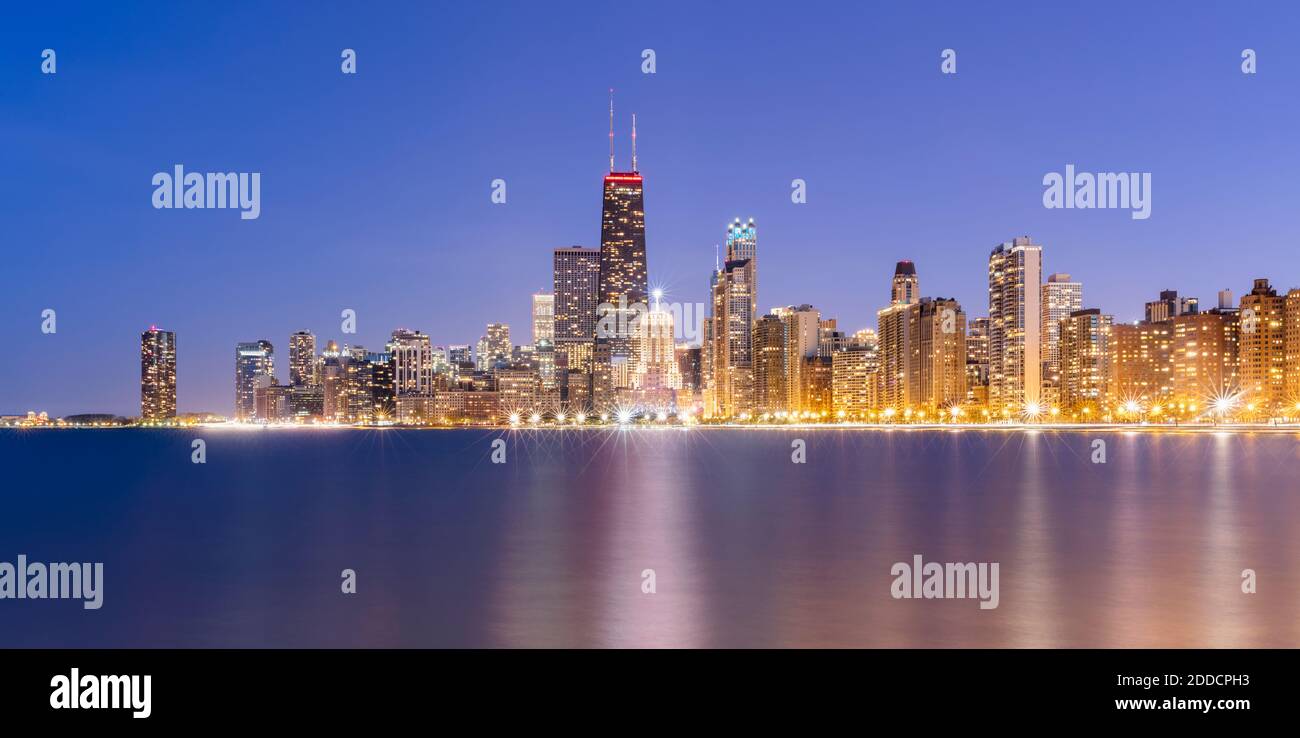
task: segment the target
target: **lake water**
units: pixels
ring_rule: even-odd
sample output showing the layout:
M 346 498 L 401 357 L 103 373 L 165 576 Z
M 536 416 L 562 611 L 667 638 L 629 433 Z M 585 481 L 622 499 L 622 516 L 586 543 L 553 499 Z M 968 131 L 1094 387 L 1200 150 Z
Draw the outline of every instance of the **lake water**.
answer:
M 1220 647 L 1300 645 L 1300 441 L 1296 434 L 1163 434 L 1091 432 L 667 429 L 556 431 L 436 430 L 203 430 L 0 430 L 0 561 L 104 561 L 104 607 L 91 612 L 68 600 L 0 600 L 0 647 L 338 647 L 617 646 Z M 997 562 L 1000 570 L 998 608 L 982 610 L 974 599 L 894 599 L 891 567 L 918 554 L 932 562 Z M 191 439 L 205 439 L 207 463 L 191 464 Z M 340 592 L 343 569 L 356 571 L 357 593 Z M 807 463 L 791 463 L 791 441 L 805 440 Z M 1093 463 L 1093 438 L 1106 442 L 1106 464 Z M 492 463 L 493 440 L 505 440 L 506 464 Z M 1244 569 L 1255 570 L 1257 593 L 1242 593 Z M 654 569 L 655 593 L 642 592 L 645 569 Z

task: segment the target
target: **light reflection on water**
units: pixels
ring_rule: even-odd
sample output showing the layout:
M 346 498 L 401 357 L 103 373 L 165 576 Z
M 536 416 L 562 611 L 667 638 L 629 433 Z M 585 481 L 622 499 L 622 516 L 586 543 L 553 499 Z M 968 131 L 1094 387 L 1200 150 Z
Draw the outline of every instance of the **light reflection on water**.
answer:
M 0 562 L 22 553 L 52 561 L 90 560 L 106 562 L 106 608 L 92 615 L 64 602 L 0 602 L 0 646 L 770 646 L 1213 647 L 1299 645 L 1300 561 L 1300 444 L 1294 435 L 1253 435 L 697 429 L 601 431 L 355 431 L 214 435 L 208 438 L 208 465 L 189 464 L 189 433 L 162 431 L 0 434 L 0 460 L 13 473 L 0 522 Z M 982 611 L 975 600 L 895 600 L 890 596 L 891 566 L 918 554 L 933 562 L 999 562 L 1000 606 Z M 341 568 L 358 571 L 358 594 L 345 597 L 337 587 Z M 1258 594 L 1241 594 L 1241 572 L 1249 567 L 1258 573 Z M 507 441 L 508 463 L 491 464 L 490 443 L 498 437 Z M 807 464 L 790 463 L 793 438 L 807 440 Z M 1091 463 L 1093 437 L 1106 440 L 1108 464 Z M 655 570 L 656 594 L 641 592 L 645 569 Z

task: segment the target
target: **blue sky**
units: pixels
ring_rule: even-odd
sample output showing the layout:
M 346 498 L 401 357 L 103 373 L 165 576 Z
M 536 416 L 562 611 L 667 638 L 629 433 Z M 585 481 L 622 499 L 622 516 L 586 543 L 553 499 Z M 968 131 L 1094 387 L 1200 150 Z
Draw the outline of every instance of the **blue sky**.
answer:
M 266 337 L 283 353 L 298 328 L 378 349 L 395 326 L 419 328 L 441 343 L 474 343 L 488 322 L 503 321 L 527 341 L 529 294 L 550 287 L 550 250 L 560 245 L 598 245 L 601 177 L 607 166 L 607 89 L 616 88 L 619 162 L 627 164 L 630 114 L 638 113 L 639 167 L 645 176 L 650 279 L 683 302 L 704 302 L 715 249 L 735 216 L 758 220 L 762 307 L 810 301 L 850 330 L 873 325 L 897 259 L 916 261 L 923 294 L 957 297 L 971 316 L 986 314 L 986 259 L 993 245 L 1025 233 L 1044 245 L 1045 271 L 1067 271 L 1084 283 L 1084 303 L 1129 321 L 1164 287 L 1212 301 L 1218 288 L 1246 292 L 1253 277 L 1269 277 L 1280 289 L 1300 284 L 1296 121 L 1300 83 L 1300 11 L 1284 4 L 1200 3 L 1175 11 L 1157 4 L 935 3 L 431 3 L 243 4 L 227 6 L 64 4 L 7 11 L 0 33 L 0 244 L 4 244 L 0 328 L 12 353 L 0 366 L 0 411 L 138 413 L 138 334 L 151 323 L 178 332 L 180 410 L 231 411 L 234 343 Z M 151 175 L 180 163 L 190 170 L 262 172 L 262 217 L 247 222 L 230 210 L 154 210 Z M 1082 171 L 1152 172 L 1151 219 L 1134 221 L 1125 210 L 1044 210 L 1042 177 L 1071 163 Z M 808 203 L 794 206 L 788 195 L 794 177 L 808 182 Z M 357 310 L 358 335 L 340 335 L 339 312 Z M 341 49 L 357 50 L 358 75 L 340 74 Z M 939 73 L 943 48 L 957 50 L 958 74 Z M 1258 75 L 1240 73 L 1244 48 L 1258 52 Z M 58 52 L 58 74 L 39 72 L 44 48 Z M 490 203 L 490 182 L 506 179 L 508 203 Z M 641 50 L 656 51 L 657 74 L 641 74 Z M 39 330 L 45 308 L 58 311 L 57 334 Z

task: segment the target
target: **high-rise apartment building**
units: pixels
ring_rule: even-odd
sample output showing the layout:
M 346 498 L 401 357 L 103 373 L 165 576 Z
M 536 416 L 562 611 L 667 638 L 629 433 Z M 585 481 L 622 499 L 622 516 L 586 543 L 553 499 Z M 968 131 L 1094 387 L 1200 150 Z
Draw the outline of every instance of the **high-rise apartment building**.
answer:
M 1040 309 L 1042 313 L 1040 323 L 1040 342 L 1043 359 L 1042 363 L 1043 403 L 1055 404 L 1058 398 L 1061 378 L 1060 373 L 1059 334 L 1061 321 L 1082 308 L 1082 284 L 1072 281 L 1068 273 L 1055 273 L 1048 276 L 1041 288 Z
M 975 408 L 986 409 L 988 404 L 989 370 L 989 319 L 985 317 L 972 319 L 968 326 L 966 368 L 967 404 Z
M 990 254 L 988 271 L 989 303 L 990 406 L 998 412 L 1016 413 L 1040 407 L 1042 358 L 1041 335 L 1041 318 L 1042 247 L 1026 236 L 998 245 Z
M 1289 416 L 1294 417 L 1298 415 L 1300 410 L 1300 289 L 1293 288 L 1286 293 L 1284 304 L 1284 387 L 1283 396 Z
M 1167 321 L 1154 323 L 1144 321 L 1134 324 L 1115 324 L 1112 328 L 1111 340 L 1112 346 L 1111 369 L 1112 376 L 1108 389 L 1110 404 L 1114 407 L 1122 407 L 1134 402 L 1145 408 L 1167 403 L 1173 394 L 1173 324 Z
M 754 409 L 757 413 L 777 413 L 787 410 L 788 389 L 786 385 L 788 340 L 786 334 L 786 324 L 776 315 L 768 314 L 755 321 L 753 331 Z
M 966 315 L 955 299 L 935 298 L 921 298 L 919 302 L 908 306 L 905 311 L 907 336 L 905 340 L 907 354 L 904 366 L 905 382 L 904 406 L 932 413 L 963 404 L 966 397 Z
M 870 340 L 852 340 L 846 348 L 832 355 L 832 405 L 837 416 L 851 420 L 867 420 L 878 405 L 877 390 L 880 365 L 878 344 L 873 333 Z
M 914 264 L 910 261 L 905 260 L 897 263 L 891 283 L 891 300 L 889 306 L 877 312 L 877 331 L 880 360 L 879 389 L 879 400 L 881 407 L 894 408 L 901 411 L 907 405 L 906 372 L 908 359 L 911 352 L 908 343 L 908 315 L 909 307 L 920 302 L 919 278 Z
M 152 326 L 141 334 L 141 416 L 143 420 L 153 421 L 176 417 L 176 354 L 175 333 Z
M 1268 279 L 1255 279 L 1252 291 L 1241 298 L 1239 317 L 1239 376 L 1244 402 L 1261 413 L 1277 410 L 1286 404 L 1285 384 L 1286 366 L 1285 327 L 1284 322 L 1286 297 L 1279 295 L 1270 285 Z
M 784 407 L 793 412 L 802 411 L 802 389 L 803 383 L 802 372 L 806 365 L 804 359 L 816 356 L 819 350 L 820 342 L 821 317 L 819 311 L 811 305 L 804 305 L 775 308 L 770 312 L 784 322 L 787 345 L 785 353 L 786 365 L 784 383 L 788 392 Z
M 1060 407 L 1070 412 L 1079 412 L 1088 407 L 1091 418 L 1101 417 L 1101 410 L 1108 396 L 1108 384 L 1111 378 L 1111 365 L 1112 351 L 1110 343 L 1114 318 L 1101 314 L 1099 309 L 1075 310 L 1059 321 L 1058 329 Z
M 1234 307 L 1181 315 L 1173 319 L 1172 379 L 1172 400 L 1191 416 L 1211 408 L 1214 401 L 1233 397 L 1239 389 L 1238 370 L 1238 313 Z

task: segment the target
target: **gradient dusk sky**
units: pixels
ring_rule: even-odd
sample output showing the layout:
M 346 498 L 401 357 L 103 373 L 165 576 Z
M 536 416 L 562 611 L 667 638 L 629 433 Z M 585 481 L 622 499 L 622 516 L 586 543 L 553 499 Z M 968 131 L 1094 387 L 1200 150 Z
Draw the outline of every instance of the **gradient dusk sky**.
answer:
M 1131 322 L 1160 289 L 1173 288 L 1212 305 L 1220 288 L 1242 295 L 1259 276 L 1284 289 L 1300 284 L 1300 143 L 1300 12 L 1294 4 L 1020 3 L 622 3 L 426 2 L 422 3 L 26 4 L 8 7 L 0 27 L 0 241 L 4 246 L 0 323 L 10 359 L 0 363 L 0 411 L 139 413 L 139 333 L 152 324 L 177 332 L 179 410 L 232 412 L 234 344 L 264 338 L 276 345 L 279 378 L 287 382 L 287 336 L 298 328 L 378 351 L 396 326 L 424 330 L 438 344 L 475 343 L 487 322 L 508 322 L 516 343 L 529 341 L 529 294 L 551 288 L 551 250 L 560 245 L 599 245 L 601 177 L 607 168 L 607 90 L 615 87 L 619 165 L 628 165 L 630 116 L 637 112 L 650 279 L 678 302 L 703 302 L 725 224 L 737 216 L 757 219 L 762 307 L 811 302 L 849 331 L 875 325 L 897 259 L 915 260 L 923 295 L 958 297 L 970 317 L 987 314 L 986 257 L 997 243 L 1027 234 L 1043 245 L 1045 273 L 1066 271 L 1084 284 L 1084 304 Z M 261 218 L 245 221 L 231 210 L 154 210 L 151 177 L 178 164 L 190 171 L 261 171 Z M 1042 177 L 1068 164 L 1084 171 L 1151 172 L 1152 217 L 1136 221 L 1124 210 L 1046 210 Z M 357 310 L 358 335 L 338 332 L 343 308 Z M 358 75 L 339 73 L 343 48 L 357 50 Z M 944 48 L 957 50 L 958 74 L 939 73 Z M 507 180 L 508 204 L 490 203 L 490 182 Z M 807 180 L 808 204 L 791 204 L 793 178 Z M 57 75 L 39 72 L 44 48 L 58 52 Z M 1258 52 L 1258 75 L 1241 73 L 1241 51 Z M 57 334 L 41 333 L 41 311 L 57 310 Z M 641 74 L 641 51 L 656 50 L 657 74 Z

